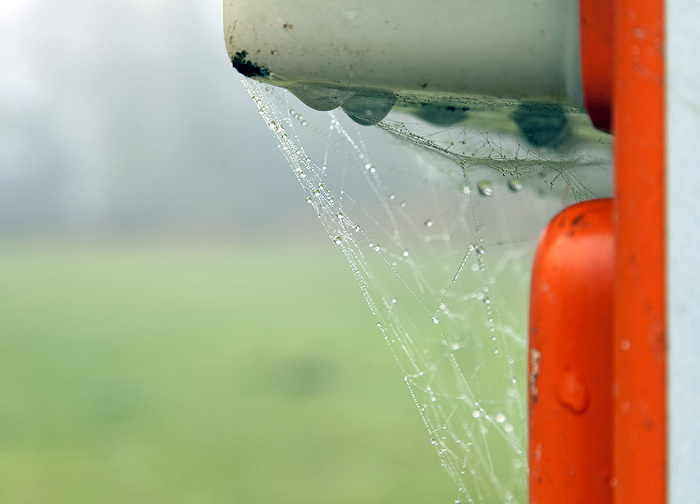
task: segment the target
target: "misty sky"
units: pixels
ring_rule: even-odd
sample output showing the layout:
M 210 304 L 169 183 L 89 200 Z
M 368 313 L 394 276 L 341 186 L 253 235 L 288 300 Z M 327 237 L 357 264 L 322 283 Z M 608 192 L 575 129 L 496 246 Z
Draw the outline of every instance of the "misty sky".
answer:
M 86 2 L 79 0 L 5 0 L 0 7 L 0 233 L 32 232 L 77 233 L 166 230 L 256 234 L 291 224 L 300 216 L 306 221 L 314 220 L 303 195 L 227 57 L 222 34 L 221 0 L 121 0 L 117 2 Z

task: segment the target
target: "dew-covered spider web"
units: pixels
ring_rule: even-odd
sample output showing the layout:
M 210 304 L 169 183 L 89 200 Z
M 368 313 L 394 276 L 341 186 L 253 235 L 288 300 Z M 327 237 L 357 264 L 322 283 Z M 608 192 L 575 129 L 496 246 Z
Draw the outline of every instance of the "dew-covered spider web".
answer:
M 429 433 L 427 439 L 436 449 L 440 462 L 456 486 L 456 503 L 527 503 L 527 309 L 530 267 L 538 235 L 554 214 L 572 202 L 609 195 L 610 138 L 593 130 L 584 115 L 562 109 L 542 117 L 515 106 L 479 115 L 452 107 L 443 110 L 396 108 L 384 120 L 373 126 L 362 126 L 341 111 L 316 112 L 282 89 L 245 80 L 247 88 L 300 183 L 310 207 L 323 224 L 330 239 L 346 259 L 377 323 L 375 330 L 386 339 Z

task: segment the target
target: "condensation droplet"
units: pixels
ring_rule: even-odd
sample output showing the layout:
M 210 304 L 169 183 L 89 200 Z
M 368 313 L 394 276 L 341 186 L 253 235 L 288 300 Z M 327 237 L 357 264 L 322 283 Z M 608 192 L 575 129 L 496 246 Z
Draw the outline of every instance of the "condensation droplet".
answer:
M 478 190 L 480 195 L 485 196 L 492 196 L 494 191 L 493 188 L 491 181 L 485 180 L 478 183 L 477 188 Z
M 521 181 L 517 178 L 513 178 L 515 179 L 510 179 L 508 182 L 508 186 L 510 190 L 514 192 L 518 192 L 522 189 L 522 185 Z

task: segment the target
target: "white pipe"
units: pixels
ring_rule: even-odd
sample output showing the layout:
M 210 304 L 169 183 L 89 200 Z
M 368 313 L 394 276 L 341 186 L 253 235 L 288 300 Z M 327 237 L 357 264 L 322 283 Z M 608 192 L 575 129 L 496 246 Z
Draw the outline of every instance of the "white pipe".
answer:
M 330 109 L 343 104 L 352 97 L 361 103 L 349 103 L 349 109 L 370 110 L 374 103 L 384 103 L 390 109 L 394 101 L 414 102 L 462 100 L 466 97 L 492 105 L 493 98 L 562 103 L 583 109 L 580 79 L 578 5 L 577 0 L 537 0 L 533 2 L 518 0 L 339 0 L 224 0 L 224 31 L 228 53 L 235 67 L 248 76 L 288 88 L 314 109 Z

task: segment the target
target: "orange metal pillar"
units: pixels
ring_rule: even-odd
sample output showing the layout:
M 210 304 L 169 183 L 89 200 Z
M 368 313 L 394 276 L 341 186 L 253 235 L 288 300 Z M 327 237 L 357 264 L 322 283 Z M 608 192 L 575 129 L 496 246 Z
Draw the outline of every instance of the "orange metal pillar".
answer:
M 614 141 L 614 206 L 616 242 L 614 324 L 614 495 L 616 504 L 662 504 L 666 497 L 666 446 L 665 260 L 663 29 L 663 0 L 618 0 L 616 8 L 616 42 L 613 120 Z
M 612 370 L 612 325 L 614 249 L 610 200 L 594 200 L 569 207 L 554 218 L 541 236 L 534 262 L 530 302 L 529 341 L 530 351 L 529 438 L 530 504 L 610 504 L 612 495 L 610 484 L 612 465 L 612 411 L 610 387 Z
M 614 196 L 612 203 L 598 201 L 576 205 L 557 216 L 542 235 L 533 267 L 530 318 L 530 499 L 532 504 L 589 502 L 623 504 L 663 504 L 666 500 L 666 400 L 664 134 L 663 0 L 617 0 L 613 7 L 597 0 L 581 0 L 582 73 L 587 107 L 596 127 L 610 129 L 614 132 Z M 602 249 L 615 252 L 597 254 L 589 248 L 593 241 L 573 225 L 580 215 L 591 219 Z M 598 213 L 606 216 L 607 225 L 592 216 Z M 599 300 L 592 300 L 589 293 L 598 292 Z M 615 49 L 605 47 L 614 37 Z M 609 54 L 596 59 L 596 54 L 607 50 Z M 596 272 L 591 263 L 601 266 Z

